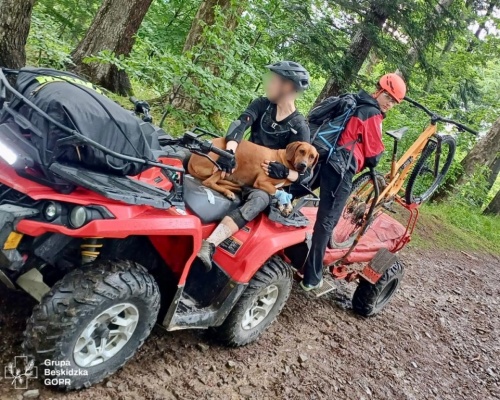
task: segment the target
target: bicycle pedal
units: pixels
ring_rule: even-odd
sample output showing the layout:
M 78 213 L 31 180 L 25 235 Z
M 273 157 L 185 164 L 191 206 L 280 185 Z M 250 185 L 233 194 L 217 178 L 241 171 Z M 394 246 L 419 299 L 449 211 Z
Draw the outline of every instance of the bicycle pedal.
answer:
M 334 281 L 333 280 L 324 278 L 322 287 L 318 289 L 314 289 L 309 292 L 317 298 L 325 295 L 331 292 L 336 289 L 336 286 Z

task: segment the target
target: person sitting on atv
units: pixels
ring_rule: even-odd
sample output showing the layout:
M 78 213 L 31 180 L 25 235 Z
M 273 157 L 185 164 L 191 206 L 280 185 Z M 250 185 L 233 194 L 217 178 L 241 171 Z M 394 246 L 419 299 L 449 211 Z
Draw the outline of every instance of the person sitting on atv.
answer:
M 406 93 L 406 84 L 400 76 L 394 73 L 390 73 L 381 77 L 378 83 L 376 92 L 371 95 L 362 90 L 356 95 L 356 109 L 339 137 L 337 151 L 321 167 L 319 174 L 320 200 L 309 253 L 308 257 L 304 266 L 304 277 L 300 285 L 305 292 L 321 288 L 323 283 L 323 261 L 327 245 L 334 229 L 337 224 L 351 190 L 353 176 L 365 168 L 375 168 L 384 150 L 382 139 L 382 123 L 384 116 L 394 105 L 402 102 Z
M 267 66 L 270 72 L 265 85 L 266 97 L 259 97 L 252 102 L 239 118 L 240 124 L 226 135 L 226 150 L 234 154 L 247 129 L 251 127 L 250 141 L 257 144 L 273 149 L 285 149 L 288 144 L 298 141 L 310 142 L 310 131 L 304 116 L 297 111 L 295 102 L 299 94 L 308 88 L 310 79 L 308 71 L 298 63 L 290 61 L 282 61 Z M 268 193 L 258 189 L 250 188 L 244 188 L 242 192 L 243 205 L 223 218 L 221 222 L 207 239 L 203 241 L 198 257 L 209 270 L 212 266 L 212 257 L 216 247 L 240 229 L 248 222 L 255 218 L 270 205 L 271 199 Z M 262 166 L 271 178 L 282 179 L 287 179 L 293 182 L 301 182 L 307 174 L 299 175 L 295 170 L 290 170 L 280 163 L 271 161 Z M 232 172 L 235 167 L 235 162 L 220 158 L 218 163 L 224 175 Z M 277 194 L 284 196 L 289 195 L 281 190 Z

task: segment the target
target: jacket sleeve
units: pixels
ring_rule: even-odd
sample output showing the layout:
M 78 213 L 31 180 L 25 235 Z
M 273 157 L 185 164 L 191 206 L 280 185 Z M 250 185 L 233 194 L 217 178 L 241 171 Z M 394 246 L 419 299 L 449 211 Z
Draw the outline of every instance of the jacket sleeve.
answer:
M 363 146 L 364 164 L 363 168 L 375 168 L 382 156 L 384 149 L 384 145 L 382 141 L 382 115 L 378 114 L 367 119 L 364 124 L 363 141 Z
M 259 118 L 261 117 L 262 113 L 266 111 L 267 106 L 266 104 L 267 100 L 263 97 L 259 97 L 250 103 L 246 110 L 242 113 L 238 120 L 241 121 L 241 124 L 226 136 L 227 142 L 232 140 L 240 143 L 244 136 L 245 131 Z

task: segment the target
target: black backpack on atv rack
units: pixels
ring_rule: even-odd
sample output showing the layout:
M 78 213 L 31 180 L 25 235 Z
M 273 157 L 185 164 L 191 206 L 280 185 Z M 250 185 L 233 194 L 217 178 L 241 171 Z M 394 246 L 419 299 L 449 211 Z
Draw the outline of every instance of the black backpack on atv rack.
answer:
M 100 89 L 74 74 L 48 69 L 23 68 L 19 70 L 0 69 L 0 149 L 10 152 L 10 164 L 20 176 L 48 186 L 61 193 L 69 193 L 79 186 L 92 190 L 106 197 L 132 204 L 145 204 L 167 209 L 172 204 L 182 202 L 182 169 L 156 162 L 156 153 L 162 150 L 158 138 L 162 136 L 170 137 L 162 130 L 139 118 L 104 95 Z M 136 174 L 153 166 L 161 168 L 167 177 L 175 181 L 173 193 L 168 192 L 127 177 Z M 12 75 L 17 77 L 15 89 L 5 76 Z
M 165 164 L 156 160 L 161 156 L 184 159 L 181 149 L 207 157 L 210 152 L 229 159 L 235 155 L 214 147 L 210 141 L 198 139 L 207 131 L 197 128 L 176 140 L 152 124 L 147 103 L 133 100 L 136 114 L 143 114 L 142 120 L 109 99 L 96 87 L 89 82 L 73 74 L 47 69 L 25 68 L 19 71 L 0 68 L 0 147 L 2 158 L 10 164 L 18 175 L 42 184 L 62 193 L 69 193 L 79 186 L 100 194 L 105 197 L 131 204 L 149 205 L 157 208 L 166 209 L 173 205 L 184 207 L 184 168 Z M 171 190 L 165 190 L 129 177 L 151 167 L 158 167 L 173 186 Z M 6 78 L 6 74 L 18 76 L 15 89 Z
M 117 175 L 136 175 L 146 168 L 145 163 L 114 157 L 104 152 L 97 147 L 86 144 L 85 139 L 95 142 L 113 152 L 123 155 L 143 159 L 153 159 L 152 147 L 152 135 L 146 136 L 141 128 L 142 121 L 110 99 L 98 88 L 87 81 L 73 74 L 44 68 L 23 68 L 17 74 L 15 89 L 21 96 L 16 96 L 10 104 L 4 104 L 0 118 L 0 123 L 9 124 L 13 130 L 13 123 L 20 127 L 20 132 L 27 146 L 33 146 L 36 150 L 34 157 L 35 163 L 48 175 L 47 170 L 54 161 L 67 163 Z M 80 140 L 76 140 L 75 132 Z

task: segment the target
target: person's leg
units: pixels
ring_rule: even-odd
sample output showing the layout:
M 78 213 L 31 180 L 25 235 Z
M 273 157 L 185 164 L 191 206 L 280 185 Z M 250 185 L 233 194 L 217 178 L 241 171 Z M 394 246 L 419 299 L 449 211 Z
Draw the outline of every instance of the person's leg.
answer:
M 258 189 L 250 188 L 244 188 L 242 193 L 244 204 L 236 210 L 232 211 L 229 215 L 225 216 L 209 237 L 202 242 L 202 246 L 198 254 L 198 258 L 202 261 L 206 268 L 210 271 L 212 264 L 212 258 L 216 247 L 225 240 L 234 234 L 246 224 L 255 218 L 269 206 L 271 199 L 268 193 Z
M 323 273 L 323 261 L 326 248 L 332 232 L 338 221 L 350 192 L 352 184 L 352 173 L 346 173 L 344 178 L 328 164 L 324 166 L 321 174 L 320 195 L 320 201 L 312 238 L 311 248 L 304 267 L 304 278 L 301 283 L 302 289 L 309 290 L 321 285 Z

